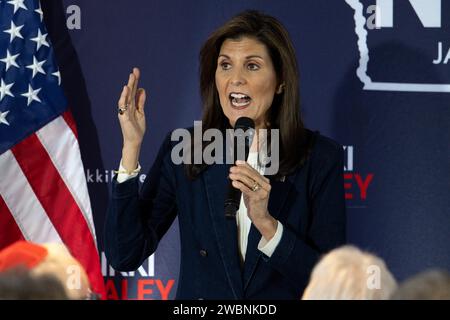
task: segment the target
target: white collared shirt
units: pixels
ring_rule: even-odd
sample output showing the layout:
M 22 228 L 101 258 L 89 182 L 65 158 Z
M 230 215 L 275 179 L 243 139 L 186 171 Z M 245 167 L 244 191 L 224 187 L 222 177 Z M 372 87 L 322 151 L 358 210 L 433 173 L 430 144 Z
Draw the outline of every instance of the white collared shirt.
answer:
M 252 223 L 247 213 L 247 209 L 244 202 L 243 196 L 241 196 L 240 206 L 238 212 L 236 216 L 238 231 L 238 238 L 239 248 L 242 260 L 245 261 L 245 257 L 247 249 L 248 237 Z M 273 254 L 281 238 L 283 230 L 283 225 L 278 221 L 276 233 L 271 239 L 267 240 L 262 236 L 257 248 L 269 257 Z M 256 170 L 262 175 L 264 175 L 264 167 L 258 163 L 258 152 L 250 152 L 247 159 L 248 164 Z

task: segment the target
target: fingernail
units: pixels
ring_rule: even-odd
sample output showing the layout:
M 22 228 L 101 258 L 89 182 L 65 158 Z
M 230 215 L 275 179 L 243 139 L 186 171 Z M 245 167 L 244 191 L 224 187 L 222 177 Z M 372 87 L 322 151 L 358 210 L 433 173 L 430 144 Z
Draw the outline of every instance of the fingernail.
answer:
M 242 160 L 236 160 L 236 164 L 239 165 L 243 164 L 246 162 Z

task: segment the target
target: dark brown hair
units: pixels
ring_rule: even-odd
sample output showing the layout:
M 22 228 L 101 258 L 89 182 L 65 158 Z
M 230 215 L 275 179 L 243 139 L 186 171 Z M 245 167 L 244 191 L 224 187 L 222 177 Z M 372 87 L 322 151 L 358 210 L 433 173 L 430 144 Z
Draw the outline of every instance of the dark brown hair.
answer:
M 224 132 L 230 125 L 221 108 L 215 80 L 215 74 L 217 66 L 217 61 L 223 42 L 227 39 L 238 39 L 244 37 L 254 38 L 266 46 L 272 61 L 277 76 L 278 84 L 284 84 L 284 92 L 275 95 L 272 105 L 268 112 L 268 129 L 279 129 L 280 145 L 280 164 L 277 176 L 281 177 L 287 175 L 303 164 L 307 153 L 304 144 L 304 127 L 300 116 L 299 79 L 295 50 L 285 27 L 274 17 L 252 10 L 241 12 L 212 33 L 202 47 L 200 54 L 200 87 L 203 106 L 202 131 L 212 128 L 216 128 Z M 189 164 L 186 169 L 189 177 L 194 179 L 205 168 L 206 164 Z

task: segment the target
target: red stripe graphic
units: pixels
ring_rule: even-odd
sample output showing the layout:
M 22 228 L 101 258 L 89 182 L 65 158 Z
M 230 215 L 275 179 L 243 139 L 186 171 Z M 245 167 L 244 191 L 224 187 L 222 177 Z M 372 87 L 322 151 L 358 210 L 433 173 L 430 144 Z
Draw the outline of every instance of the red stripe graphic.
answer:
M 2 227 L 2 231 L 0 234 L 0 250 L 9 245 L 19 240 L 25 240 L 10 211 L 0 194 L 0 226 Z
M 69 109 L 63 113 L 62 116 L 67 124 L 71 129 L 76 138 L 78 139 L 78 134 L 76 124 L 70 109 Z
M 35 134 L 33 134 L 12 148 L 13 153 L 28 180 L 30 185 L 60 236 L 63 241 L 69 248 L 72 254 L 80 261 L 87 271 L 93 290 L 100 293 L 104 293 L 104 285 L 102 276 L 100 272 L 100 265 L 98 253 L 94 244 L 94 240 L 82 213 L 73 198 L 69 190 L 55 168 L 48 154 Z

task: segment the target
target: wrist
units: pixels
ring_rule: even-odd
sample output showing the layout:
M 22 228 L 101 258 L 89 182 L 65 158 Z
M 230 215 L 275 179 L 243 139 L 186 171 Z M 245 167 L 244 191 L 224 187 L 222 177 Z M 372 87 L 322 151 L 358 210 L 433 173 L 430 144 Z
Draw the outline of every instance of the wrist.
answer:
M 141 143 L 136 143 L 124 142 L 123 145 L 122 152 L 136 153 L 138 154 L 140 150 L 141 146 Z
M 138 163 L 140 150 L 140 147 L 138 147 L 124 146 L 122 150 L 122 165 L 125 169 L 125 170 L 130 172 L 134 170 L 138 167 Z
M 253 222 L 255 226 L 264 238 L 268 241 L 275 235 L 277 229 L 278 223 L 278 221 L 272 216 L 268 213 L 265 217 L 258 219 L 254 221 Z
M 122 160 L 119 169 L 114 171 L 115 174 L 125 174 L 129 175 L 129 176 L 138 174 L 140 172 L 141 168 L 138 162 L 136 169 L 132 170 L 128 170 L 124 167 L 123 162 Z

